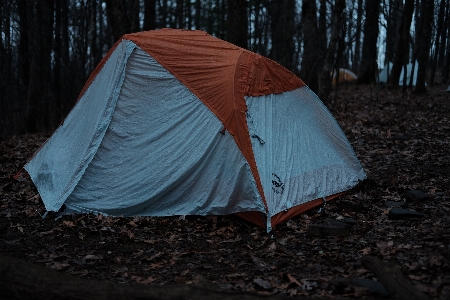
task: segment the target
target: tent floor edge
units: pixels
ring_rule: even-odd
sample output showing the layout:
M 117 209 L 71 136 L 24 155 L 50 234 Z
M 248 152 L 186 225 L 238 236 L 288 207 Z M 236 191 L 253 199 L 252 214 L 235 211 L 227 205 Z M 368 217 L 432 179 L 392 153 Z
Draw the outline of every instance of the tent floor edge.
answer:
M 293 207 L 284 211 L 278 213 L 274 215 L 269 218 L 267 214 L 259 211 L 255 211 L 239 212 L 233 214 L 242 219 L 258 226 L 266 229 L 267 233 L 275 229 L 277 225 L 294 217 L 312 209 L 321 206 L 325 203 L 335 199 L 344 194 L 346 192 L 341 192 L 325 197 L 316 199 Z
M 244 212 L 237 212 L 233 214 L 240 218 L 251 223 L 263 228 L 266 228 L 267 224 L 267 218 L 266 214 L 259 211 L 248 211 Z
M 271 219 L 272 228 L 275 228 L 277 224 L 279 224 L 314 208 L 321 206 L 325 203 L 334 199 L 344 194 L 346 192 L 341 192 L 325 197 L 316 199 L 293 207 L 287 210 L 278 213 L 272 216 Z

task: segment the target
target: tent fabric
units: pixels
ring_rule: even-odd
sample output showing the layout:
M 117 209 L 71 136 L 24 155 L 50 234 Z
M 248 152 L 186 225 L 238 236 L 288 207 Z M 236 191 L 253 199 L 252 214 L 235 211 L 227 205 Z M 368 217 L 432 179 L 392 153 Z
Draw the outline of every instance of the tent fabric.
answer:
M 146 52 L 173 74 L 206 104 L 216 115 L 233 137 L 247 160 L 254 175 L 261 195 L 263 195 L 262 188 L 251 148 L 251 144 L 247 130 L 245 116 L 246 105 L 242 100 L 244 96 L 256 96 L 271 93 L 279 93 L 306 85 L 302 81 L 280 65 L 259 55 L 212 37 L 204 32 L 196 30 L 192 31 L 167 29 L 124 35 L 123 39 L 132 41 Z M 87 89 L 105 61 L 104 59 L 88 80 L 82 93 Z M 117 42 L 110 52 L 119 44 Z
M 25 167 L 39 191 L 47 210 L 58 211 L 64 204 L 68 212 L 96 212 L 110 215 L 125 216 L 145 215 L 151 216 L 227 214 L 235 213 L 269 230 L 278 223 L 339 194 L 365 178 L 365 174 L 344 134 L 326 108 L 312 91 L 297 77 L 273 61 L 210 36 L 203 32 L 166 29 L 127 35 L 117 42 L 94 71 L 83 89 L 76 105 L 64 122 Z
M 337 83 L 353 82 L 357 80 L 358 78 L 356 74 L 349 70 L 344 68 L 339 68 L 339 71 L 335 70 L 333 72 L 332 81 L 332 85 L 336 87 Z M 339 73 L 339 78 L 338 76 Z
M 162 66 L 138 48 L 130 57 L 127 67 L 127 77 L 123 83 L 121 93 L 109 128 L 106 133 L 103 141 L 89 167 L 66 202 L 67 207 L 74 210 L 99 211 L 112 215 L 144 215 L 163 216 L 197 214 L 227 214 L 254 209 L 265 211 L 258 193 L 248 165 L 230 135 L 221 135 L 220 131 L 223 125 L 203 103 Z M 239 202 L 228 201 L 241 198 Z M 228 158 L 223 164 L 223 157 Z M 152 102 L 150 110 L 148 101 Z
M 418 66 L 417 60 L 414 64 L 410 63 L 407 66 L 407 70 L 406 85 L 409 85 L 411 78 L 411 73 L 414 67 L 414 70 L 412 84 L 414 86 L 416 85 Z M 387 83 L 389 78 L 390 72 L 391 72 L 393 67 L 393 63 L 389 62 L 385 67 L 379 74 L 379 83 Z M 401 76 L 400 74 L 399 82 L 399 86 L 403 86 L 404 84 L 404 69 L 402 66 Z
M 122 43 L 105 65 L 100 75 L 95 78 L 97 88 L 88 90 L 84 101 L 80 101 L 73 109 L 64 122 L 52 136 L 25 166 L 33 181 L 36 185 L 48 211 L 58 211 L 71 193 L 93 158 L 110 123 L 124 78 L 127 59 L 136 46 L 131 43 Z M 87 99 L 96 99 L 91 102 Z
M 264 96 L 247 98 L 248 113 L 247 118 L 250 130 L 250 136 L 259 138 L 252 138 L 252 144 L 268 207 L 271 216 L 290 208 L 312 200 L 334 194 L 351 187 L 350 183 L 355 183 L 363 176 L 359 163 L 355 158 L 352 148 L 336 122 L 325 106 L 318 100 L 314 94 L 307 86 L 296 90 L 279 94 L 271 94 Z M 299 120 L 300 126 L 291 120 Z

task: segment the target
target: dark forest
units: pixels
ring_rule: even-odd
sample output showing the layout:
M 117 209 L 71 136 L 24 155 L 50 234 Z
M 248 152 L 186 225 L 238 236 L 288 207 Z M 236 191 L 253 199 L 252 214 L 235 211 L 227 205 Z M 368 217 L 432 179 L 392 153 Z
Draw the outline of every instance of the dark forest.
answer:
M 30 132 L 52 132 L 72 108 L 87 78 L 98 63 L 110 48 L 123 34 L 168 27 L 193 30 L 198 29 L 274 60 L 298 75 L 326 104 L 330 105 L 331 75 L 339 68 L 349 69 L 358 76 L 358 84 L 377 83 L 378 72 L 390 61 L 393 67 L 388 81 L 391 86 L 397 86 L 402 68 L 411 62 L 416 62 L 417 81 L 413 89 L 418 93 L 424 93 L 427 86 L 448 81 L 450 62 L 450 5 L 448 1 L 416 0 L 337 1 L 221 0 L 196 1 L 116 0 L 101 1 L 95 0 L 69 1 L 7 0 L 0 4 L 1 23 L 0 64 L 0 134 L 4 137 Z M 438 73 L 442 75 L 436 83 Z

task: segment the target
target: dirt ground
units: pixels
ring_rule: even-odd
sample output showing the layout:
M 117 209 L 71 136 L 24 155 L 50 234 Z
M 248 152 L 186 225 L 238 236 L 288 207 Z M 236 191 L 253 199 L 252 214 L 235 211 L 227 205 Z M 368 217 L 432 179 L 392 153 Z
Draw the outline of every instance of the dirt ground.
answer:
M 45 209 L 36 188 L 28 178 L 16 180 L 12 177 L 49 135 L 45 134 L 17 136 L 0 142 L 0 253 L 76 276 L 120 283 L 130 282 L 155 285 L 188 284 L 208 282 L 226 290 L 255 291 L 260 293 L 329 298 L 370 298 L 382 295 L 382 291 L 367 284 L 360 284 L 363 279 L 373 283 L 378 278 L 360 264 L 363 256 L 373 256 L 399 267 L 408 280 L 431 299 L 450 299 L 450 93 L 445 92 L 446 86 L 430 87 L 428 95 L 418 96 L 397 90 L 371 86 L 349 86 L 338 91 L 331 110 L 347 136 L 368 175 L 368 179 L 352 190 L 327 205 L 321 213 L 316 209 L 287 221 L 268 235 L 264 230 L 233 216 L 149 217 L 117 218 L 91 214 L 58 216 L 51 212 L 44 218 Z M 341 236 L 313 236 L 307 229 L 313 224 L 318 224 L 330 219 L 339 220 L 350 218 L 356 221 L 348 234 Z M 403 206 L 423 214 L 424 218 L 408 218 L 394 221 L 389 218 L 389 203 L 402 203 L 408 190 L 420 190 L 427 195 L 427 199 L 406 201 Z

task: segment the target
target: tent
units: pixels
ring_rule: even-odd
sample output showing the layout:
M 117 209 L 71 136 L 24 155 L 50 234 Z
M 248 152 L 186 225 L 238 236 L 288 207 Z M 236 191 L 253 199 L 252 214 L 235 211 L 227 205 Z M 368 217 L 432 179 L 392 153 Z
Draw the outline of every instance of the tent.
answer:
M 344 68 L 338 68 L 339 72 L 336 70 L 335 69 L 332 73 L 332 86 L 336 86 L 338 82 L 339 84 L 346 83 L 355 82 L 358 78 L 356 74 L 349 70 Z M 338 75 L 339 73 L 339 77 Z
M 414 66 L 414 72 L 412 85 L 413 84 L 414 87 L 416 84 L 418 67 L 418 63 L 416 61 L 415 64 L 409 63 L 407 66 L 407 74 L 406 84 L 409 85 L 412 69 Z M 379 83 L 387 83 L 391 70 L 392 72 L 393 63 L 389 62 L 385 67 L 379 74 Z M 399 86 L 403 86 L 404 69 L 402 66 L 401 76 L 400 74 L 399 82 Z
M 309 209 L 318 206 L 349 189 L 366 176 L 348 141 L 331 114 L 312 91 L 297 77 L 275 62 L 199 31 L 162 29 L 125 35 L 114 45 L 93 72 L 83 88 L 77 103 L 62 124 L 24 167 L 37 187 L 47 211 L 58 211 L 64 206 L 67 213 L 93 212 L 116 216 L 218 215 L 235 214 L 270 231 L 277 224 Z

